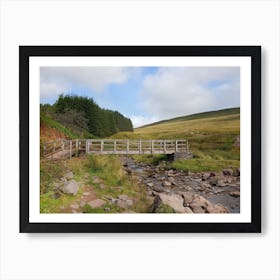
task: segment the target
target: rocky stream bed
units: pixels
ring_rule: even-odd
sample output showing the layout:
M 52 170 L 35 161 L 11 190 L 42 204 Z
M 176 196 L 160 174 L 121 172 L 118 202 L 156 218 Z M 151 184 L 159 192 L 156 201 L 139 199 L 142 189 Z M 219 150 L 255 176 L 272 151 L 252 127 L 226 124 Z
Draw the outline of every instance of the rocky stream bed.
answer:
M 240 170 L 225 169 L 221 172 L 205 172 L 197 173 L 185 172 L 166 168 L 164 164 L 156 166 L 147 164 L 142 162 L 135 162 L 131 157 L 123 157 L 122 160 L 124 167 L 129 175 L 138 176 L 140 182 L 147 191 L 147 195 L 154 199 L 153 212 L 157 212 L 157 210 L 162 204 L 166 204 L 176 212 L 183 213 L 240 213 Z

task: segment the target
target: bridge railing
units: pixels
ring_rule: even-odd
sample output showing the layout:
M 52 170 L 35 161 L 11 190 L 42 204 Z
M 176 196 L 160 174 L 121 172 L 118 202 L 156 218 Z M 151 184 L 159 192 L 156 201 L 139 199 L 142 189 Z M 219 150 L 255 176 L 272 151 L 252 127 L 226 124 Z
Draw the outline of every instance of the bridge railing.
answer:
M 120 139 L 80 139 L 70 140 L 61 139 L 45 143 L 44 142 L 43 149 L 43 157 L 51 157 L 55 154 L 61 153 L 63 156 L 68 154 L 71 158 L 74 154 L 77 156 L 79 152 L 83 152 L 93 154 L 170 154 L 178 152 L 189 152 L 188 140 L 179 140 L 181 139 L 171 140 L 160 139 L 154 140 L 146 140 L 138 139 L 140 140 Z

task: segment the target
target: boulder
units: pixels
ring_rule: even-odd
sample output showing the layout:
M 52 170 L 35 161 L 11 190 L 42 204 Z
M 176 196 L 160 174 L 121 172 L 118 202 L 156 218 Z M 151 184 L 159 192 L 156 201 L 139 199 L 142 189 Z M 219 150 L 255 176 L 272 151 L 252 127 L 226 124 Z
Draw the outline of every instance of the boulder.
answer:
M 118 200 L 117 201 L 117 205 L 118 207 L 126 209 L 131 207 L 133 205 L 133 201 L 132 199 L 128 199 L 124 200 L 120 199 Z
M 149 187 L 153 187 L 155 185 L 151 182 L 148 182 L 147 185 Z
M 207 180 L 210 176 L 210 173 L 202 173 L 202 177 L 201 175 L 202 182 L 203 181 Z
M 212 203 L 203 197 L 198 195 L 196 195 L 193 200 L 192 199 L 191 205 L 194 204 L 197 206 L 199 206 L 203 208 L 207 208 L 207 207 L 212 205 Z
M 208 183 L 213 186 L 217 186 L 221 187 L 225 186 L 224 178 L 220 176 L 212 176 L 214 177 L 210 177 L 208 180 Z
M 193 212 L 190 207 L 185 207 L 186 214 L 187 213 L 192 214 Z
M 193 193 L 189 192 L 185 192 L 181 193 L 181 194 L 184 200 L 184 206 L 188 206 L 191 202 L 192 203 L 193 200 L 195 196 Z
M 88 205 L 93 208 L 97 208 L 101 207 L 107 203 L 103 200 L 101 199 L 95 199 L 86 203 L 88 204 Z
M 195 204 L 191 204 L 190 207 L 194 214 L 195 213 L 205 213 L 205 211 L 202 207 Z
M 240 176 L 240 170 L 238 167 L 235 171 L 234 169 L 233 176 L 238 177 Z
M 68 194 L 76 195 L 79 189 L 79 187 L 76 181 L 75 180 L 71 180 L 66 182 L 65 181 L 64 185 L 61 190 L 65 193 Z
M 154 201 L 154 211 L 152 212 L 156 212 L 156 209 L 162 205 L 160 204 L 164 204 L 167 205 L 173 209 L 176 211 L 174 212 L 182 213 L 186 213 L 186 210 L 183 204 L 184 201 L 182 196 L 174 194 L 168 194 L 160 193 L 156 195 Z
M 210 205 L 206 208 L 206 212 L 209 213 L 229 213 L 229 210 L 224 206 L 220 204 L 216 204 L 214 205 Z

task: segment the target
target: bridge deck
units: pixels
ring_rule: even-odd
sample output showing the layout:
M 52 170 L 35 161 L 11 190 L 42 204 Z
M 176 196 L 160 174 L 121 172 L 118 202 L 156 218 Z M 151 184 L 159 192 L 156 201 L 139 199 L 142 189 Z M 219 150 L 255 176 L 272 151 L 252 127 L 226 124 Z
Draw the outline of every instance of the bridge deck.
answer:
M 117 139 L 84 139 L 66 140 L 62 139 L 46 143 L 43 144 L 41 153 L 43 157 L 48 158 L 56 159 L 64 157 L 72 157 L 73 155 L 77 155 L 81 152 L 92 154 L 118 154 L 122 155 L 129 154 L 171 154 L 181 152 L 185 152 L 189 153 L 189 148 L 187 140 L 139 140 Z

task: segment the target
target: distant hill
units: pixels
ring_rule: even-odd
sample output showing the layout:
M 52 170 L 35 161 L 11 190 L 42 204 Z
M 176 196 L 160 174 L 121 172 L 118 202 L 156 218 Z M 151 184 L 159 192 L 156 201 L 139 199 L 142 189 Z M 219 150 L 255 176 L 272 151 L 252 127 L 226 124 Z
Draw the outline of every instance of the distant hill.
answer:
M 191 120 L 207 118 L 211 118 L 225 116 L 240 114 L 240 108 L 227 108 L 229 109 L 225 109 L 219 110 L 206 112 L 194 114 L 183 116 L 178 117 L 169 119 L 163 120 L 149 124 L 139 127 L 138 128 L 138 129 L 141 128 L 152 126 L 165 123 L 181 121 Z

